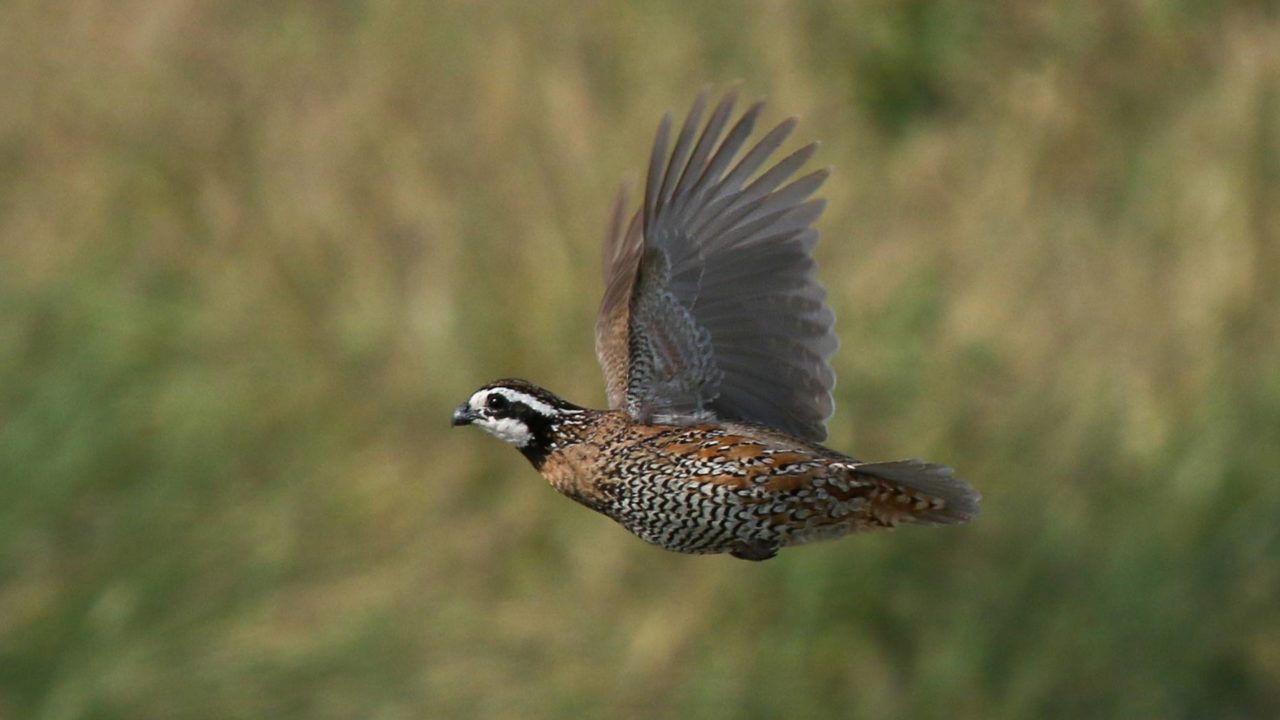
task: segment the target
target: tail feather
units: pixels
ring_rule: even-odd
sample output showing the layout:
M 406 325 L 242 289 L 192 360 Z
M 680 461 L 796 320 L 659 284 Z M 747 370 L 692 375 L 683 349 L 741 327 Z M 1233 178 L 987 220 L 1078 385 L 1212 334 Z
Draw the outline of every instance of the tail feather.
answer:
M 926 463 L 917 459 L 872 463 L 861 463 L 854 467 L 855 472 L 884 480 L 935 501 L 922 508 L 908 513 L 914 522 L 924 524 L 958 524 L 967 522 L 979 514 L 979 502 L 982 496 L 965 481 L 955 476 L 952 469 L 942 465 Z

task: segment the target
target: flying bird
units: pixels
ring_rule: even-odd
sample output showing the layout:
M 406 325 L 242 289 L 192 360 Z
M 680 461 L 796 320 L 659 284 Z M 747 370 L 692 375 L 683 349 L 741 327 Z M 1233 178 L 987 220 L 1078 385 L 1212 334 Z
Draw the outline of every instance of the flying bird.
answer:
M 604 246 L 604 292 L 595 327 L 596 349 L 607 389 L 608 411 L 583 408 L 523 379 L 501 379 L 482 386 L 452 412 L 453 426 L 475 425 L 517 448 L 557 491 L 609 517 L 642 539 L 672 551 L 765 561 L 784 547 L 902 524 L 959 524 L 977 515 L 980 495 L 948 467 L 912 460 L 866 463 L 821 445 L 833 408 L 834 374 L 828 362 L 837 347 L 833 316 L 816 276 L 812 251 L 819 237 L 813 226 L 825 203 L 811 197 L 829 174 L 821 169 L 788 182 L 814 153 L 811 143 L 761 171 L 795 126 L 794 117 L 776 126 L 743 153 L 764 104 L 757 101 L 731 124 L 737 91 L 730 91 L 709 112 L 706 92 L 697 97 L 669 153 L 672 116 L 663 116 L 652 150 L 641 207 L 627 219 L 626 190 L 618 194 Z

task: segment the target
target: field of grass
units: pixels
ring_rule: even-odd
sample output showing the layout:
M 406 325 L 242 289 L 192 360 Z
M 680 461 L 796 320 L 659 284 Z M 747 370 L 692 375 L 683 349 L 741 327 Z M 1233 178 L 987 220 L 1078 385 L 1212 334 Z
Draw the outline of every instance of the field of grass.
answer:
M 1269 1 L 893 2 L 327 2 L 14 0 L 0 5 L 0 719 L 158 718 L 1257 718 L 1280 716 L 1280 14 Z M 553 493 L 518 454 L 475 431 L 449 431 L 450 409 L 490 378 L 522 375 L 584 405 L 604 402 L 592 345 L 599 246 L 616 183 L 639 178 L 661 112 L 683 112 L 699 88 L 739 79 L 747 96 L 769 96 L 768 120 L 802 115 L 795 143 L 823 139 L 815 164 L 832 166 L 818 255 L 842 339 L 830 445 L 870 460 L 917 456 L 951 464 L 984 493 L 983 516 L 965 528 L 907 529 L 786 551 L 766 564 L 664 553 Z

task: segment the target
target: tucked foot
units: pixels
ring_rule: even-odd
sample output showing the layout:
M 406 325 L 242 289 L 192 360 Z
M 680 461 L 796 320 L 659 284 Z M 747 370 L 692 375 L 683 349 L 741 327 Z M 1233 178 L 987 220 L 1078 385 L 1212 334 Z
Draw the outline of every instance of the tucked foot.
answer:
M 779 549 L 778 543 L 760 540 L 754 540 L 749 542 L 742 542 L 730 551 L 730 555 L 736 558 L 753 561 L 761 561 L 769 559 L 775 556 Z

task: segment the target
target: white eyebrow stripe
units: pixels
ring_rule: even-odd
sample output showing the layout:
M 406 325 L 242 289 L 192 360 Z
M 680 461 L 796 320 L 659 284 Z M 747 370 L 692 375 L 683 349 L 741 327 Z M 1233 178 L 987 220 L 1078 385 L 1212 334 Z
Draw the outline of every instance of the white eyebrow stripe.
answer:
M 474 394 L 469 401 L 469 405 L 474 409 L 484 408 L 486 396 L 496 393 L 506 398 L 511 402 L 518 402 L 524 404 L 534 411 L 544 416 L 553 417 L 578 411 L 556 408 L 526 393 L 503 387 L 498 387 L 479 391 Z

